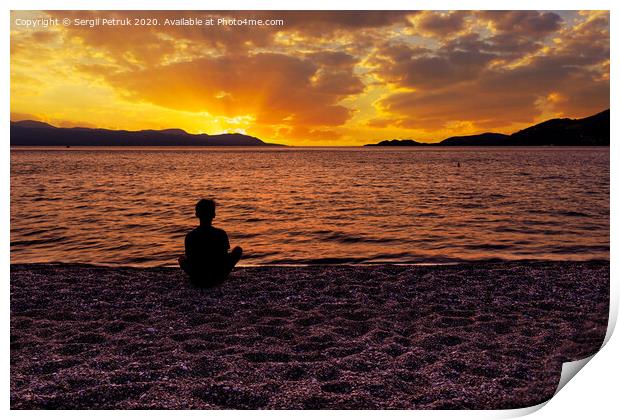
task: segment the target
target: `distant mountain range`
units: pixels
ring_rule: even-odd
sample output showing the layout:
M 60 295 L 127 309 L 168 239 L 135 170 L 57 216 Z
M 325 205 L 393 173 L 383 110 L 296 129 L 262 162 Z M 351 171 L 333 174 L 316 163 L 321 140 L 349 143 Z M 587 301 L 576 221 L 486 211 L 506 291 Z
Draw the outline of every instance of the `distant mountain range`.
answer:
M 386 140 L 373 144 L 368 144 L 364 146 L 610 146 L 610 111 L 609 109 L 595 115 L 581 119 L 552 119 L 519 131 L 509 135 L 497 133 L 486 133 L 475 135 L 451 137 L 435 143 L 423 143 L 412 140 Z
M 151 130 L 133 131 L 84 128 L 59 128 L 43 122 L 28 120 L 11 122 L 10 129 L 10 146 L 282 146 L 276 144 L 266 143 L 256 137 L 240 134 L 230 134 L 210 135 L 204 134 L 192 135 L 180 129 Z
M 271 143 L 266 143 L 256 137 L 240 134 L 222 134 L 218 135 L 190 134 L 180 129 L 150 130 L 133 131 L 90 128 L 59 128 L 40 121 L 25 120 L 10 123 L 10 146 L 284 146 Z M 435 143 L 424 143 L 413 140 L 386 140 L 364 146 L 610 146 L 610 109 L 582 119 L 552 119 L 508 135 L 497 133 L 486 133 L 475 135 L 451 137 Z

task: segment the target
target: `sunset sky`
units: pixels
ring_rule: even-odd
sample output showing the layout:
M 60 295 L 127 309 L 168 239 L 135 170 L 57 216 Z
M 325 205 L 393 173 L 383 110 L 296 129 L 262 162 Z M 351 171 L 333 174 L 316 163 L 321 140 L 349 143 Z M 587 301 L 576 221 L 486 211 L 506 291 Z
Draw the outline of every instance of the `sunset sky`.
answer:
M 359 145 L 384 139 L 409 138 L 421 141 L 437 141 L 450 136 L 492 131 L 508 133 L 552 117 L 586 117 L 609 107 L 609 12 L 462 11 L 448 12 L 176 12 L 172 11 L 154 12 L 18 12 L 11 12 L 11 120 L 35 119 L 66 127 L 80 126 L 130 130 L 180 128 L 192 133 L 242 132 L 272 142 L 296 145 Z M 100 27 L 58 26 L 34 29 L 16 25 L 16 19 L 59 18 L 90 18 L 157 17 L 160 26 Z M 283 26 L 163 26 L 164 19 L 221 17 L 283 19 Z

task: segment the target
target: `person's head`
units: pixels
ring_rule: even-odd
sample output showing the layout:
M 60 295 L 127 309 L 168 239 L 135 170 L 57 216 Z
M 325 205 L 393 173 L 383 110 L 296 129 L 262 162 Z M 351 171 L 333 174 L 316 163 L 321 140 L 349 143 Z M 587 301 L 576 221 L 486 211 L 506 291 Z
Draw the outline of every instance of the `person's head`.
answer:
M 215 216 L 215 210 L 216 204 L 214 200 L 210 199 L 202 199 L 198 201 L 195 207 L 195 214 L 197 218 L 199 218 L 201 223 L 211 223 L 211 222 Z

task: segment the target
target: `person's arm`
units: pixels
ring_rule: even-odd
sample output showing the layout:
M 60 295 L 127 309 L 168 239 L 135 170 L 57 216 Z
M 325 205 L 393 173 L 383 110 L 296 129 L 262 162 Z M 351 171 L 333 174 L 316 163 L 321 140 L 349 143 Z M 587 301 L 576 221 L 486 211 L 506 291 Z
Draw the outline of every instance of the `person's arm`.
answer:
M 185 256 L 190 260 L 193 249 L 192 251 L 192 246 L 190 237 L 190 233 L 185 236 Z
M 223 242 L 225 246 L 225 247 L 227 253 L 230 248 L 230 245 L 228 236 L 226 232 L 224 230 L 223 233 Z

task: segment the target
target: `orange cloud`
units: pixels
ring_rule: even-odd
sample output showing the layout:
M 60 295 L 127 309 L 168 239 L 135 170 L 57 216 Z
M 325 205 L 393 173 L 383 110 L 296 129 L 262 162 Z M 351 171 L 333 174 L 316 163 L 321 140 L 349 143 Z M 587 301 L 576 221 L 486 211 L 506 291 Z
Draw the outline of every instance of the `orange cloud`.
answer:
M 328 70 L 323 72 L 313 63 L 307 60 L 286 55 L 266 53 L 247 56 L 232 56 L 197 59 L 189 62 L 177 63 L 131 72 L 122 72 L 104 76 L 114 87 L 123 90 L 131 99 L 149 102 L 174 109 L 228 116 L 253 115 L 259 124 L 283 124 L 342 125 L 350 116 L 350 110 L 336 103 L 346 95 L 358 93 L 364 88 L 360 81 L 349 72 L 341 71 L 333 73 Z M 316 75 L 316 81 L 311 80 Z

